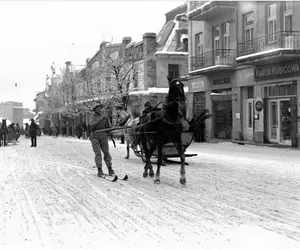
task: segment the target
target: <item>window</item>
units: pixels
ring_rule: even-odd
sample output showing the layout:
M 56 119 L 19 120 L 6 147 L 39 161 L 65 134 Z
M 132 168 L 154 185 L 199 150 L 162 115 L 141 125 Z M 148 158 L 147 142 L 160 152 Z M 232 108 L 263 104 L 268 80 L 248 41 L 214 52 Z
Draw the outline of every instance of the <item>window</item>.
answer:
M 220 37 L 220 33 L 219 26 L 217 26 L 213 28 L 213 35 L 214 45 L 213 43 L 214 50 L 218 50 L 220 48 L 219 43 Z
M 291 11 L 293 6 L 293 1 L 285 1 L 283 2 L 284 8 L 285 13 L 287 11 Z
M 173 64 L 169 64 L 168 67 L 168 76 L 172 79 L 178 77 L 179 77 L 179 65 Z
M 284 4 L 284 30 L 287 31 L 292 31 L 292 6 L 293 2 L 291 1 L 285 1 Z
M 253 46 L 253 41 L 254 23 L 254 16 L 253 12 L 244 15 L 244 32 L 245 50 L 247 50 L 245 51 L 252 50 Z
M 196 55 L 199 55 L 203 54 L 203 50 L 202 37 L 202 33 L 199 33 L 195 35 L 195 41 L 196 49 L 195 47 Z
M 268 32 L 268 42 L 274 42 L 276 39 L 275 33 L 276 31 L 276 24 L 277 10 L 276 6 L 277 7 L 276 3 L 268 5 L 268 17 L 267 21 L 268 25 L 267 24 Z
M 219 56 L 220 42 L 220 30 L 219 26 L 215 26 L 217 27 L 213 27 L 213 46 L 214 50 L 215 64 L 219 64 L 219 60 L 220 60 L 218 56 Z
M 253 47 L 253 41 L 254 23 L 254 15 L 252 11 L 251 13 L 244 15 L 244 40 L 245 42 L 246 50 L 254 48 Z
M 223 25 L 223 49 L 228 50 L 230 49 L 230 26 L 229 22 L 225 23 Z
M 92 68 L 93 69 L 95 69 L 99 67 L 99 61 L 95 61 L 94 63 L 93 61 Z
M 250 87 L 248 87 L 247 90 L 247 99 L 253 99 L 254 97 L 254 87 L 252 86 Z

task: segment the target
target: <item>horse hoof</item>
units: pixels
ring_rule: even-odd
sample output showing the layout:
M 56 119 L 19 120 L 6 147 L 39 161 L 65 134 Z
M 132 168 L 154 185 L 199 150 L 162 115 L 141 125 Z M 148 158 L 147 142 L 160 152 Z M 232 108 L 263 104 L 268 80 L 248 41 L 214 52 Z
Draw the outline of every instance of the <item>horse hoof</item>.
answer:
M 151 178 L 154 177 L 154 173 L 155 172 L 151 171 L 150 170 L 149 175 Z
M 185 185 L 186 185 L 186 179 L 180 179 L 180 184 Z
M 144 171 L 143 176 L 144 178 L 148 177 L 148 173 L 145 173 Z
M 159 179 L 155 179 L 154 182 L 154 184 L 160 184 L 160 180 Z
M 126 156 L 125 159 L 129 159 L 129 156 Z

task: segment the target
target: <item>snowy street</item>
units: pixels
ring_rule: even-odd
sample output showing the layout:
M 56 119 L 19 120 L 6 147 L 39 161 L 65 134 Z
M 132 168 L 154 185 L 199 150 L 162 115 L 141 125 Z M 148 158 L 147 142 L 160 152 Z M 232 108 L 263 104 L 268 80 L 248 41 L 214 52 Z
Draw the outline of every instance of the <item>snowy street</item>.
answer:
M 129 181 L 110 182 L 97 177 L 92 149 L 90 141 L 73 138 L 54 138 L 47 136 L 38 137 L 36 148 L 30 148 L 30 140 L 21 136 L 19 144 L 0 148 L 0 249 L 104 249 L 104 245 L 111 249 L 178 249 L 183 247 L 190 249 L 300 249 L 300 150 L 284 149 L 225 143 L 193 143 L 186 152 L 199 154 L 185 159 L 189 164 L 186 168 L 187 186 L 181 186 L 179 182 L 179 164 L 170 164 L 161 168 L 161 184 L 157 185 L 153 183 L 153 179 L 142 177 L 144 163 L 130 151 L 130 159 L 125 160 L 126 150 L 124 145 L 116 141 L 117 149 L 110 141 L 110 151 L 113 158 L 113 167 L 120 180 L 126 173 L 129 177 Z

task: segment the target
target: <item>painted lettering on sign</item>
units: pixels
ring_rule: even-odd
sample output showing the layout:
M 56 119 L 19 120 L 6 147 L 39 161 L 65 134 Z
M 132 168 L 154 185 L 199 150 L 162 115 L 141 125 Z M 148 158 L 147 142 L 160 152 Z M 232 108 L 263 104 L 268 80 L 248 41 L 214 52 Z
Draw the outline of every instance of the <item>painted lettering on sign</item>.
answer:
M 212 80 L 212 84 L 214 85 L 225 84 L 229 84 L 230 82 L 230 77 L 225 77 L 227 78 L 224 78 Z
M 261 67 L 257 67 L 254 71 L 255 80 L 259 81 L 260 80 L 277 77 L 285 77 L 289 76 L 300 75 L 300 62 L 296 61 L 297 62 L 293 61 L 294 62 L 286 62 L 274 65 L 269 65 Z

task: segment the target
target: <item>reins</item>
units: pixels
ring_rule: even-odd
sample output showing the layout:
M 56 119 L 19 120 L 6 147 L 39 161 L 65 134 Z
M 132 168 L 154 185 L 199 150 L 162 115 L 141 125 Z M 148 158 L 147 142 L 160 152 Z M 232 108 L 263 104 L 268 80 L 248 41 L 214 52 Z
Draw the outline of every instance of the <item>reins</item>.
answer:
M 161 117 L 157 117 L 159 118 L 156 118 L 147 122 L 133 127 L 131 126 L 127 126 L 119 127 L 109 128 L 93 131 L 94 132 L 105 132 L 117 130 L 124 130 L 135 129 L 143 127 L 149 124 L 154 123 L 160 120 L 161 119 L 163 118 Z

